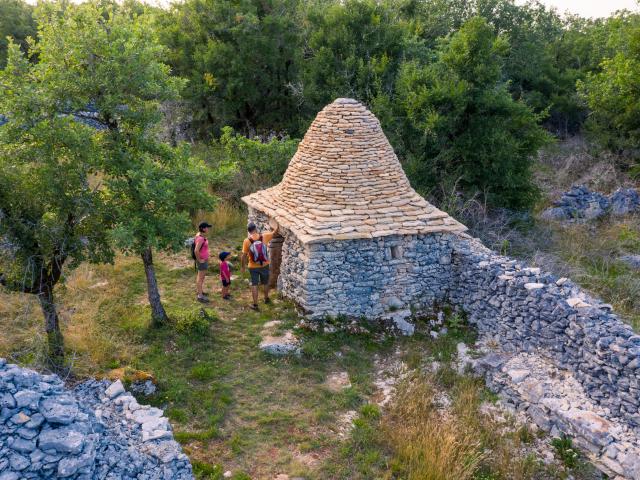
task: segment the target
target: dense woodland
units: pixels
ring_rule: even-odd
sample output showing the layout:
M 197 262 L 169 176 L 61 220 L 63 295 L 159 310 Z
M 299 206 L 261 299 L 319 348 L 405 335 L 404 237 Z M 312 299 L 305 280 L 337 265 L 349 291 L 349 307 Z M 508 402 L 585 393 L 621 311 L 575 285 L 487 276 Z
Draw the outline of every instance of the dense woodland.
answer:
M 13 291 L 36 294 L 45 315 L 53 356 L 63 354 L 53 291 L 66 269 L 84 262 L 112 262 L 116 251 L 137 255 L 144 263 L 153 318 L 159 324 L 166 320 L 153 267 L 153 251 L 180 250 L 196 210 L 212 209 L 217 196 L 235 203 L 244 192 L 278 182 L 304 131 L 320 108 L 338 96 L 360 99 L 378 116 L 415 189 L 437 201 L 452 193 L 463 198 L 480 194 L 489 205 L 523 211 L 534 206 L 539 194 L 532 180 L 532 166 L 538 150 L 558 138 L 582 133 L 598 148 L 616 153 L 620 169 L 632 175 L 639 172 L 640 110 L 640 14 L 624 11 L 607 18 L 593 20 L 563 15 L 534 1 L 518 7 L 512 0 L 312 0 L 186 0 L 163 9 L 134 1 L 42 2 L 34 7 L 19 0 L 0 0 L 0 158 L 0 282 Z M 161 135 L 162 125 L 180 116 L 183 136 Z M 80 121 L 88 112 L 93 122 Z

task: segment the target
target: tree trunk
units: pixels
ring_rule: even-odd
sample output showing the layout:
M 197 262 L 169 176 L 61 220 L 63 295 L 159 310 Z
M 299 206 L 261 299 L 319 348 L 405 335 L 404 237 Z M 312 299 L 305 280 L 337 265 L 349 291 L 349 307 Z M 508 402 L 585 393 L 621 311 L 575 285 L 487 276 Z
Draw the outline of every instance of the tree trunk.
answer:
M 64 366 L 64 340 L 60 329 L 59 320 L 53 295 L 53 285 L 44 284 L 38 294 L 38 297 L 45 320 L 45 331 L 47 336 L 48 356 L 48 360 L 51 366 L 54 371 L 61 371 Z
M 152 322 L 154 326 L 159 326 L 167 323 L 168 317 L 161 302 L 161 300 L 154 268 L 151 248 L 147 248 L 141 255 L 144 265 L 147 284 L 148 297 L 152 312 Z

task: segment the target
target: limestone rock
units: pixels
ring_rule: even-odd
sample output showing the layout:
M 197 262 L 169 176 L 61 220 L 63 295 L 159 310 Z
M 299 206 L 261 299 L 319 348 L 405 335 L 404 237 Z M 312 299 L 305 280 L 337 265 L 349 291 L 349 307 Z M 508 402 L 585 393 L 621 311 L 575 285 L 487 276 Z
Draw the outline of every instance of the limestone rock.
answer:
M 124 393 L 125 390 L 121 380 L 118 379 L 107 388 L 105 392 L 108 398 L 112 399 L 123 393 Z
M 44 431 L 40 434 L 38 441 L 38 447 L 42 450 L 54 450 L 61 453 L 71 453 L 76 454 L 81 452 L 85 441 L 85 435 L 69 427 L 63 427 Z
M 292 354 L 300 354 L 300 348 L 299 341 L 291 331 L 287 331 L 282 336 L 265 336 L 259 345 L 260 350 L 269 354 L 278 356 Z
M 66 395 L 53 398 L 46 398 L 40 402 L 39 411 L 48 422 L 62 424 L 64 425 L 72 423 L 75 419 L 78 413 L 78 406 L 76 401 L 70 396 Z

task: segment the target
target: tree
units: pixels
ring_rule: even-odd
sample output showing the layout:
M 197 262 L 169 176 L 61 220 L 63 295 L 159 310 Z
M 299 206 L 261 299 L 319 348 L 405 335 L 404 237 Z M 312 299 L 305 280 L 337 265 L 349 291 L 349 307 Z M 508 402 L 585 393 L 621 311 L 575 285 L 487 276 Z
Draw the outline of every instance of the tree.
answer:
M 81 261 L 100 262 L 112 260 L 112 252 L 107 241 L 107 231 L 111 222 L 106 214 L 105 197 L 95 176 L 102 160 L 98 140 L 93 129 L 60 112 L 60 106 L 54 93 L 59 86 L 50 82 L 47 63 L 31 64 L 21 52 L 18 45 L 10 41 L 8 49 L 8 64 L 0 74 L 0 111 L 5 112 L 9 121 L 0 128 L 0 254 L 0 283 L 12 291 L 37 295 L 43 313 L 48 344 L 48 359 L 54 369 L 62 368 L 64 361 L 64 347 L 54 293 L 56 285 L 64 279 L 64 271 L 77 266 Z
M 158 141 L 157 126 L 161 119 L 160 102 L 176 98 L 183 81 L 170 75 L 169 67 L 162 62 L 166 51 L 159 44 L 147 15 L 138 15 L 127 6 L 87 2 L 79 5 L 56 3 L 43 4 L 38 10 L 40 29 L 39 41 L 34 49 L 50 86 L 49 94 L 60 111 L 83 116 L 90 107 L 92 121 L 98 128 L 94 134 L 100 145 L 100 159 L 98 170 L 102 180 L 102 190 L 113 227 L 109 237 L 123 252 L 139 255 L 144 263 L 153 322 L 161 323 L 168 319 L 160 298 L 153 262 L 153 249 L 177 250 L 182 244 L 190 226 L 189 211 L 210 208 L 212 199 L 208 192 L 208 174 L 203 164 L 192 158 L 184 147 L 173 148 Z
M 399 20 L 399 12 L 388 3 L 371 0 L 348 0 L 344 2 L 318 2 L 309 8 L 306 18 L 307 49 L 303 66 L 302 79 L 305 102 L 310 111 L 315 112 L 338 97 L 351 97 L 370 105 L 376 102 L 377 97 L 392 95 L 397 72 L 405 51 L 406 30 Z
M 547 140 L 547 136 L 538 123 L 540 119 L 524 102 L 513 100 L 502 77 L 503 58 L 508 54 L 508 45 L 502 38 L 497 37 L 484 19 L 476 17 L 466 22 L 459 31 L 443 41 L 437 51 L 437 61 L 424 65 L 417 61 L 406 62 L 399 73 L 396 102 L 399 117 L 403 119 L 391 132 L 406 159 L 408 174 L 416 186 L 425 192 L 443 184 L 459 181 L 462 188 L 470 193 L 485 192 L 491 204 L 519 208 L 530 206 L 537 193 L 531 179 L 532 157 Z
M 616 35 L 610 36 L 610 43 L 616 53 L 611 57 L 601 61 L 601 71 L 589 74 L 584 81 L 578 82 L 578 90 L 591 110 L 588 126 L 591 134 L 605 147 L 629 159 L 631 163 L 630 167 L 637 173 L 640 173 L 639 161 L 640 155 L 640 16 L 633 16 L 621 30 L 615 29 Z
M 273 131 L 296 131 L 300 102 L 298 76 L 299 59 L 302 52 L 298 0 L 189 0 L 177 5 L 160 20 L 163 41 L 169 48 L 169 62 L 178 74 L 190 80 L 183 94 L 194 110 L 194 120 L 203 137 L 220 133 L 223 126 L 231 126 L 248 136 Z
M 160 102 L 177 98 L 183 81 L 171 76 L 169 67 L 163 63 L 166 51 L 159 43 L 149 17 L 130 11 L 127 6 L 102 6 L 88 2 L 71 8 L 62 15 L 55 11 L 47 12 L 42 34 L 49 42 L 41 45 L 41 61 L 45 58 L 69 88 L 65 98 L 78 106 L 93 104 L 97 119 L 106 126 L 103 135 L 104 160 L 100 170 L 104 173 L 109 207 L 115 223 L 112 237 L 116 245 L 126 253 L 139 255 L 143 261 L 153 322 L 159 325 L 168 319 L 162 304 L 153 263 L 153 250 L 177 250 L 183 247 L 184 239 L 191 225 L 189 212 L 212 207 L 212 198 L 208 192 L 208 174 L 204 164 L 192 158 L 185 147 L 173 148 L 157 140 L 157 127 L 161 119 Z M 59 51 L 71 52 L 65 56 L 57 55 Z
M 8 44 L 7 37 L 11 37 L 26 53 L 27 47 L 27 37 L 35 37 L 36 31 L 36 24 L 32 14 L 33 12 L 33 7 L 22 0 L 0 0 L 0 68 L 4 68 L 7 60 L 7 52 Z

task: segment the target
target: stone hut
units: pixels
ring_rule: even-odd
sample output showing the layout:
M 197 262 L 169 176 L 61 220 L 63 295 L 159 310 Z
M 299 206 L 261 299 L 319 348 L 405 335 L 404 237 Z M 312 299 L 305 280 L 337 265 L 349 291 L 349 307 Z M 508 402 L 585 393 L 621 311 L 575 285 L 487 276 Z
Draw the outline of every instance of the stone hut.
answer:
M 324 108 L 317 116 L 304 137 L 280 184 L 242 198 L 249 208 L 249 219 L 264 229 L 275 221 L 280 227 L 281 237 L 272 241 L 272 275 L 282 295 L 294 300 L 311 318 L 343 315 L 351 317 L 383 318 L 391 312 L 428 309 L 445 298 L 450 283 L 452 252 L 456 237 L 467 229 L 447 214 L 435 208 L 413 190 L 376 117 L 356 100 L 340 98 Z

